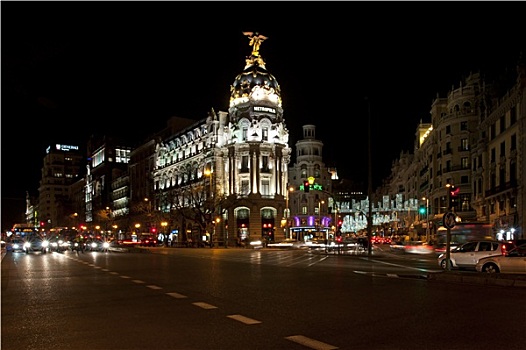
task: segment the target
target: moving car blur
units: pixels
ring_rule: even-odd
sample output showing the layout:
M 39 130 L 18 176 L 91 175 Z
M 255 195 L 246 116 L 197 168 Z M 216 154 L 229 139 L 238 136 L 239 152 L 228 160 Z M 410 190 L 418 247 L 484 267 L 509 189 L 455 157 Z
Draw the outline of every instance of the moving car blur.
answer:
M 288 238 L 278 242 L 267 243 L 267 247 L 272 248 L 282 248 L 301 249 L 308 249 L 309 245 L 304 241 L 297 240 L 297 239 Z
M 390 252 L 397 252 L 411 254 L 435 254 L 435 246 L 421 241 L 391 241 L 390 246 Z
M 20 238 L 13 238 L 15 239 L 11 239 L 6 245 L 6 247 L 7 251 L 18 252 L 24 252 L 24 241 Z

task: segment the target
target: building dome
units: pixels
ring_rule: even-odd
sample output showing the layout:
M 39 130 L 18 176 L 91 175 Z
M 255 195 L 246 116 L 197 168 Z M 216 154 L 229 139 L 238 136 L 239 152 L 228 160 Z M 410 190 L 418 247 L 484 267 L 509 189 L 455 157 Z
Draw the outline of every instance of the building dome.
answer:
M 257 33 L 244 32 L 251 39 L 250 44 L 253 48 L 252 53 L 246 60 L 246 64 L 243 72 L 237 75 L 231 87 L 230 102 L 230 107 L 245 103 L 251 100 L 258 101 L 266 100 L 281 107 L 281 94 L 280 87 L 275 77 L 267 71 L 264 60 L 259 56 L 259 45 L 267 38 Z

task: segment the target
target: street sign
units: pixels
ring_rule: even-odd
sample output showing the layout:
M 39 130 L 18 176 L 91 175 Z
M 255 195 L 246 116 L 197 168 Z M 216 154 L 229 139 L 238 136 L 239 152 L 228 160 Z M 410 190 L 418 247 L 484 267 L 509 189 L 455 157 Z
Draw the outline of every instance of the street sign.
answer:
M 453 228 L 455 226 L 455 222 L 456 216 L 453 212 L 447 212 L 444 214 L 443 221 L 443 226 L 449 229 Z

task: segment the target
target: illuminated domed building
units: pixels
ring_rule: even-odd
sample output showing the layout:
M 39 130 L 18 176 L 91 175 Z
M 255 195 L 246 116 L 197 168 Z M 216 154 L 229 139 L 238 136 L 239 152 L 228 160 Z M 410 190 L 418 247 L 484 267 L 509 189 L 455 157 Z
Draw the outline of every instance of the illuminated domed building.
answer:
M 155 212 L 161 213 L 171 226 L 179 230 L 178 241 L 195 240 L 231 245 L 264 239 L 281 240 L 286 236 L 281 224 L 285 212 L 288 172 L 291 150 L 288 144 L 289 133 L 284 122 L 280 87 L 274 76 L 268 72 L 259 51 L 262 42 L 267 38 L 257 33 L 243 33 L 249 37 L 252 54 L 247 57 L 244 69 L 234 80 L 230 89 L 230 102 L 228 112 L 210 110 L 207 118 L 158 140 L 155 149 L 155 168 L 152 175 L 153 179 Z

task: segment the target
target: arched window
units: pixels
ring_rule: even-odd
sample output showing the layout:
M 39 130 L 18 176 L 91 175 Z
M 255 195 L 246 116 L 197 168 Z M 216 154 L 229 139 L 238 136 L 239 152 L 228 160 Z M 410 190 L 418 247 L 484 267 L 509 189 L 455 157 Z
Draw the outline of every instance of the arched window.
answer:
M 307 169 L 306 165 L 302 165 L 301 168 L 301 177 L 305 179 L 307 178 Z

